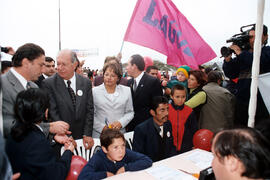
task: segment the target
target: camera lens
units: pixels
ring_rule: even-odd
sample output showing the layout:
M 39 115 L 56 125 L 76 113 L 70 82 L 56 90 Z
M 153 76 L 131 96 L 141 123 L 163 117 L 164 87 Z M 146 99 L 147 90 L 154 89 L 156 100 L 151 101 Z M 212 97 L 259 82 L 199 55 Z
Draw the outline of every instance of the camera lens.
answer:
M 1 47 L 1 52 L 8 53 L 9 51 L 10 50 L 6 47 Z

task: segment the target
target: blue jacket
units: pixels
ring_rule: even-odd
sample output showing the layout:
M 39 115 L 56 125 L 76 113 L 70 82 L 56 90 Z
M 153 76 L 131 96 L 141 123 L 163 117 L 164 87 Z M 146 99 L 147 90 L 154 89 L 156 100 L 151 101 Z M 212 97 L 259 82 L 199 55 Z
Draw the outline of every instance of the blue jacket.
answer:
M 248 109 L 250 97 L 251 76 L 251 72 L 253 60 L 253 53 L 248 51 L 242 51 L 239 55 L 232 59 L 228 62 L 224 61 L 223 68 L 225 74 L 229 79 L 239 78 L 235 88 L 236 88 L 236 94 L 235 92 L 236 98 L 236 123 L 242 125 L 246 125 L 248 120 Z M 260 121 L 269 117 L 269 112 L 268 112 L 261 95 L 259 90 L 257 96 L 257 104 L 255 120 L 256 124 Z M 261 49 L 260 66 L 260 74 L 270 72 L 270 46 L 266 46 Z
M 150 157 L 154 162 L 157 161 L 176 155 L 176 148 L 173 143 L 172 126 L 169 120 L 164 123 L 163 126 L 163 138 L 161 138 L 158 131 L 155 127 L 153 118 L 150 118 L 136 127 L 134 131 L 133 146 L 133 150 L 144 154 Z
M 152 162 L 150 158 L 142 154 L 126 149 L 126 153 L 124 157 L 121 161 L 114 162 L 108 159 L 105 153 L 101 150 L 94 154 L 87 164 L 83 169 L 80 174 L 78 178 L 78 180 L 93 180 L 102 179 L 107 177 L 107 172 L 110 172 L 114 174 L 122 167 L 124 166 L 126 172 L 127 171 L 136 171 L 148 168 L 148 167 L 152 166 Z
M 27 134 L 22 141 L 17 142 L 10 136 L 6 143 L 6 151 L 10 160 L 12 167 L 14 173 L 21 172 L 20 180 L 49 180 L 47 179 L 54 180 L 64 180 L 66 177 L 69 171 L 72 156 L 72 152 L 70 150 L 66 150 L 59 160 L 56 159 L 56 156 L 54 151 L 50 145 L 50 142 L 46 138 L 43 132 L 36 127 Z

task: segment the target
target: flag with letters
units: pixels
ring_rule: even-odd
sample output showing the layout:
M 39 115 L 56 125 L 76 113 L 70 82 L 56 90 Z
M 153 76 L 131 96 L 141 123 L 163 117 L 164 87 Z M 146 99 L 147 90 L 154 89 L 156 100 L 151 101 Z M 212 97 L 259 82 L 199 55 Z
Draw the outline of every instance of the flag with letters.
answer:
M 208 44 L 204 41 L 182 13 L 176 7 L 171 0 L 138 0 L 124 37 L 124 41 L 130 42 L 153 49 L 167 56 L 167 64 L 177 67 L 181 65 L 188 65 L 197 68 L 199 65 L 209 61 L 216 57 L 215 53 Z

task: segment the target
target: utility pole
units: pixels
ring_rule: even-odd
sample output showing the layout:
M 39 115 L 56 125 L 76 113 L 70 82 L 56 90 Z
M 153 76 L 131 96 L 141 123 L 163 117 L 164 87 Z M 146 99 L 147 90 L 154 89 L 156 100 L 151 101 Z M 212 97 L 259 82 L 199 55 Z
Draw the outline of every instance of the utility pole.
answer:
M 59 3 L 59 52 L 61 49 L 61 22 L 60 13 L 61 15 L 60 6 L 60 0 L 58 1 Z

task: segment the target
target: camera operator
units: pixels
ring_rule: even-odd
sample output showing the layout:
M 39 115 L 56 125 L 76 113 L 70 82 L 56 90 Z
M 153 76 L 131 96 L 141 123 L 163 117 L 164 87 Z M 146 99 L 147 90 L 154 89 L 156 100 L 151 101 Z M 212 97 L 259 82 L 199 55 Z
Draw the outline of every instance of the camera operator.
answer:
M 247 126 L 248 118 L 248 109 L 250 96 L 251 74 L 252 65 L 253 59 L 253 49 L 255 37 L 255 24 L 248 32 L 249 38 L 248 40 L 249 48 L 250 49 L 246 50 L 241 49 L 238 45 L 234 44 L 229 47 L 235 52 L 236 57 L 232 58 L 232 53 L 225 57 L 223 65 L 223 70 L 226 76 L 231 79 L 239 78 L 236 86 L 237 90 L 236 95 L 236 113 L 235 126 Z M 262 43 L 262 47 L 260 61 L 260 74 L 270 72 L 270 47 L 266 46 L 268 38 L 267 30 L 267 26 L 264 25 L 263 28 Z M 261 119 L 268 118 L 269 114 L 266 108 L 260 93 L 258 90 L 257 103 L 257 107 L 255 119 L 256 125 Z

